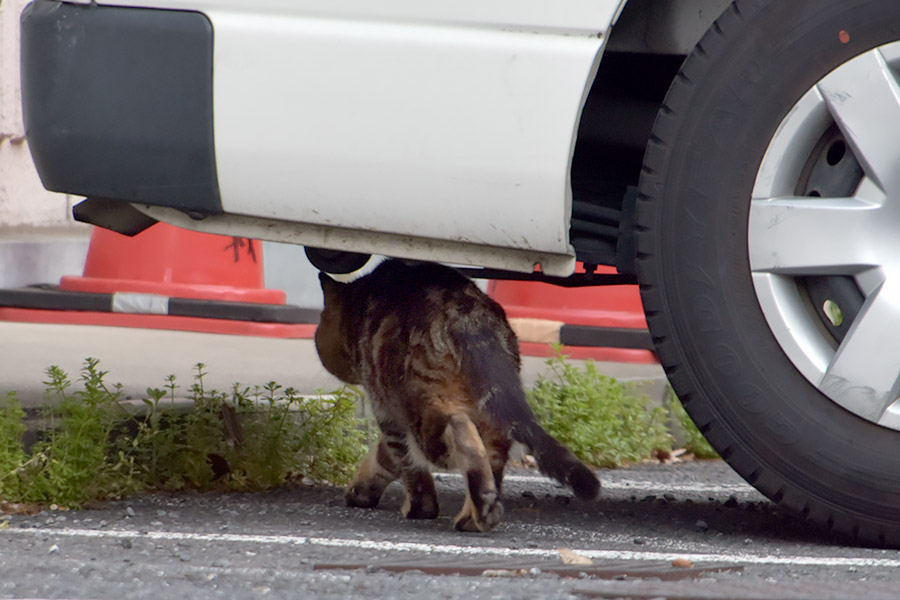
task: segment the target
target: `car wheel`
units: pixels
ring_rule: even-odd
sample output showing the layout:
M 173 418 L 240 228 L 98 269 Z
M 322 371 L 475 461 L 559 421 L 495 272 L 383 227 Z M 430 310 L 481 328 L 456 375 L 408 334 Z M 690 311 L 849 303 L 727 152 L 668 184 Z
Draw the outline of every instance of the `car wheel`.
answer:
M 636 221 L 638 277 L 649 327 L 673 387 L 706 437 L 739 474 L 769 497 L 831 530 L 870 544 L 900 546 L 900 128 L 900 2 L 892 0 L 737 0 L 710 29 L 684 64 L 673 83 L 653 129 L 641 178 Z

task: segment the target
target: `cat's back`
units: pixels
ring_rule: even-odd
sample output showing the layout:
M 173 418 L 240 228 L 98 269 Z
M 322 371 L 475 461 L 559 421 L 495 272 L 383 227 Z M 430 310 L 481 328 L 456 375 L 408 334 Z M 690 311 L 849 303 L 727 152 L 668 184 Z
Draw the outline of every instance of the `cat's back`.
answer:
M 379 265 L 375 270 L 364 278 L 364 288 L 359 291 L 366 297 L 367 310 L 373 313 L 372 317 L 377 320 L 385 314 L 408 311 L 405 316 L 414 320 L 420 318 L 424 320 L 471 311 L 481 305 L 495 304 L 469 280 L 454 269 L 438 264 L 430 263 L 407 264 L 397 260 L 387 260 Z
M 508 348 L 514 341 L 502 307 L 489 297 L 467 278 L 454 269 L 435 263 L 406 264 L 395 259 L 384 262 L 365 278 L 358 306 L 364 309 L 369 332 L 374 334 L 379 329 L 380 337 L 386 335 L 396 336 L 406 341 L 423 340 L 436 346 L 455 345 L 466 345 L 466 339 L 471 336 L 488 337 L 504 340 L 502 345 Z

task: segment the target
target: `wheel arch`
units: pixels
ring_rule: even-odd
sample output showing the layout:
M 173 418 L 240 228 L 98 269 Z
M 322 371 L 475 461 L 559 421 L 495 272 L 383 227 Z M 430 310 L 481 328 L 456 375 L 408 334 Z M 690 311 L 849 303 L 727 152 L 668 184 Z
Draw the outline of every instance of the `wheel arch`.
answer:
M 589 264 L 615 265 L 622 273 L 634 274 L 633 219 L 633 201 L 645 152 L 657 114 L 671 83 L 685 58 L 720 14 L 731 4 L 732 0 L 628 0 L 623 2 L 619 14 L 608 35 L 599 66 L 586 99 L 578 126 L 571 171 L 573 205 L 569 235 L 578 259 Z

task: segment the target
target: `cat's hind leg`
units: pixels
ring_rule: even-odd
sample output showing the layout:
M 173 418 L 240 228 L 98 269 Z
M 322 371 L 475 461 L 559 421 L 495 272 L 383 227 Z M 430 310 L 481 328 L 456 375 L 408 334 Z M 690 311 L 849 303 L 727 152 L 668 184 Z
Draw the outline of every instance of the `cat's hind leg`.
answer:
M 425 467 L 416 465 L 402 470 L 401 477 L 406 489 L 406 498 L 401 510 L 402 514 L 409 519 L 435 519 L 439 513 L 439 509 L 433 477 L 429 469 Z
M 439 509 L 433 477 L 426 461 L 411 449 L 407 434 L 399 428 L 382 423 L 383 436 L 380 445 L 394 466 L 394 479 L 400 478 L 405 487 L 406 497 L 400 512 L 408 519 L 435 519 L 439 513 Z
M 481 437 L 486 447 L 487 452 L 498 496 L 502 495 L 502 486 L 505 468 L 508 461 L 512 443 L 508 437 L 500 431 L 492 428 L 481 432 Z
M 387 486 L 400 476 L 400 464 L 394 459 L 394 454 L 388 446 L 386 437 L 382 437 L 378 444 L 372 448 L 361 464 L 356 474 L 346 488 L 344 496 L 347 506 L 366 508 L 373 508 L 377 506 Z
M 444 434 L 444 440 L 447 446 L 453 466 L 461 471 L 467 484 L 467 499 L 461 511 L 454 520 L 455 529 L 462 531 L 488 531 L 499 522 L 503 514 L 503 506 L 500 501 L 495 476 L 499 474 L 492 466 L 484 443 L 471 419 L 466 414 L 455 414 L 449 418 Z M 502 469 L 498 472 L 502 478 Z

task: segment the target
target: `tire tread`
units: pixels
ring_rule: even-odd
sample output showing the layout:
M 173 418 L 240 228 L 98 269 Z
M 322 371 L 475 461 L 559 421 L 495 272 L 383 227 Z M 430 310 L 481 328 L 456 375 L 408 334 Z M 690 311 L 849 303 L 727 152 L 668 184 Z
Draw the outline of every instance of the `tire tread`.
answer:
M 674 326 L 666 308 L 662 288 L 656 283 L 662 279 L 664 257 L 655 246 L 654 239 L 661 226 L 659 197 L 664 187 L 683 115 L 690 109 L 696 89 L 727 45 L 733 32 L 760 13 L 768 3 L 754 0 L 735 0 L 706 33 L 681 68 L 661 106 L 647 147 L 636 200 L 636 261 L 639 285 L 647 319 L 660 361 L 679 398 L 693 419 L 722 457 L 752 485 L 774 501 L 824 529 L 848 537 L 857 543 L 896 547 L 900 546 L 900 523 L 870 521 L 865 523 L 859 518 L 852 518 L 790 483 L 759 459 L 741 443 L 735 444 L 730 433 L 707 399 L 698 391 L 700 387 L 673 335 Z

